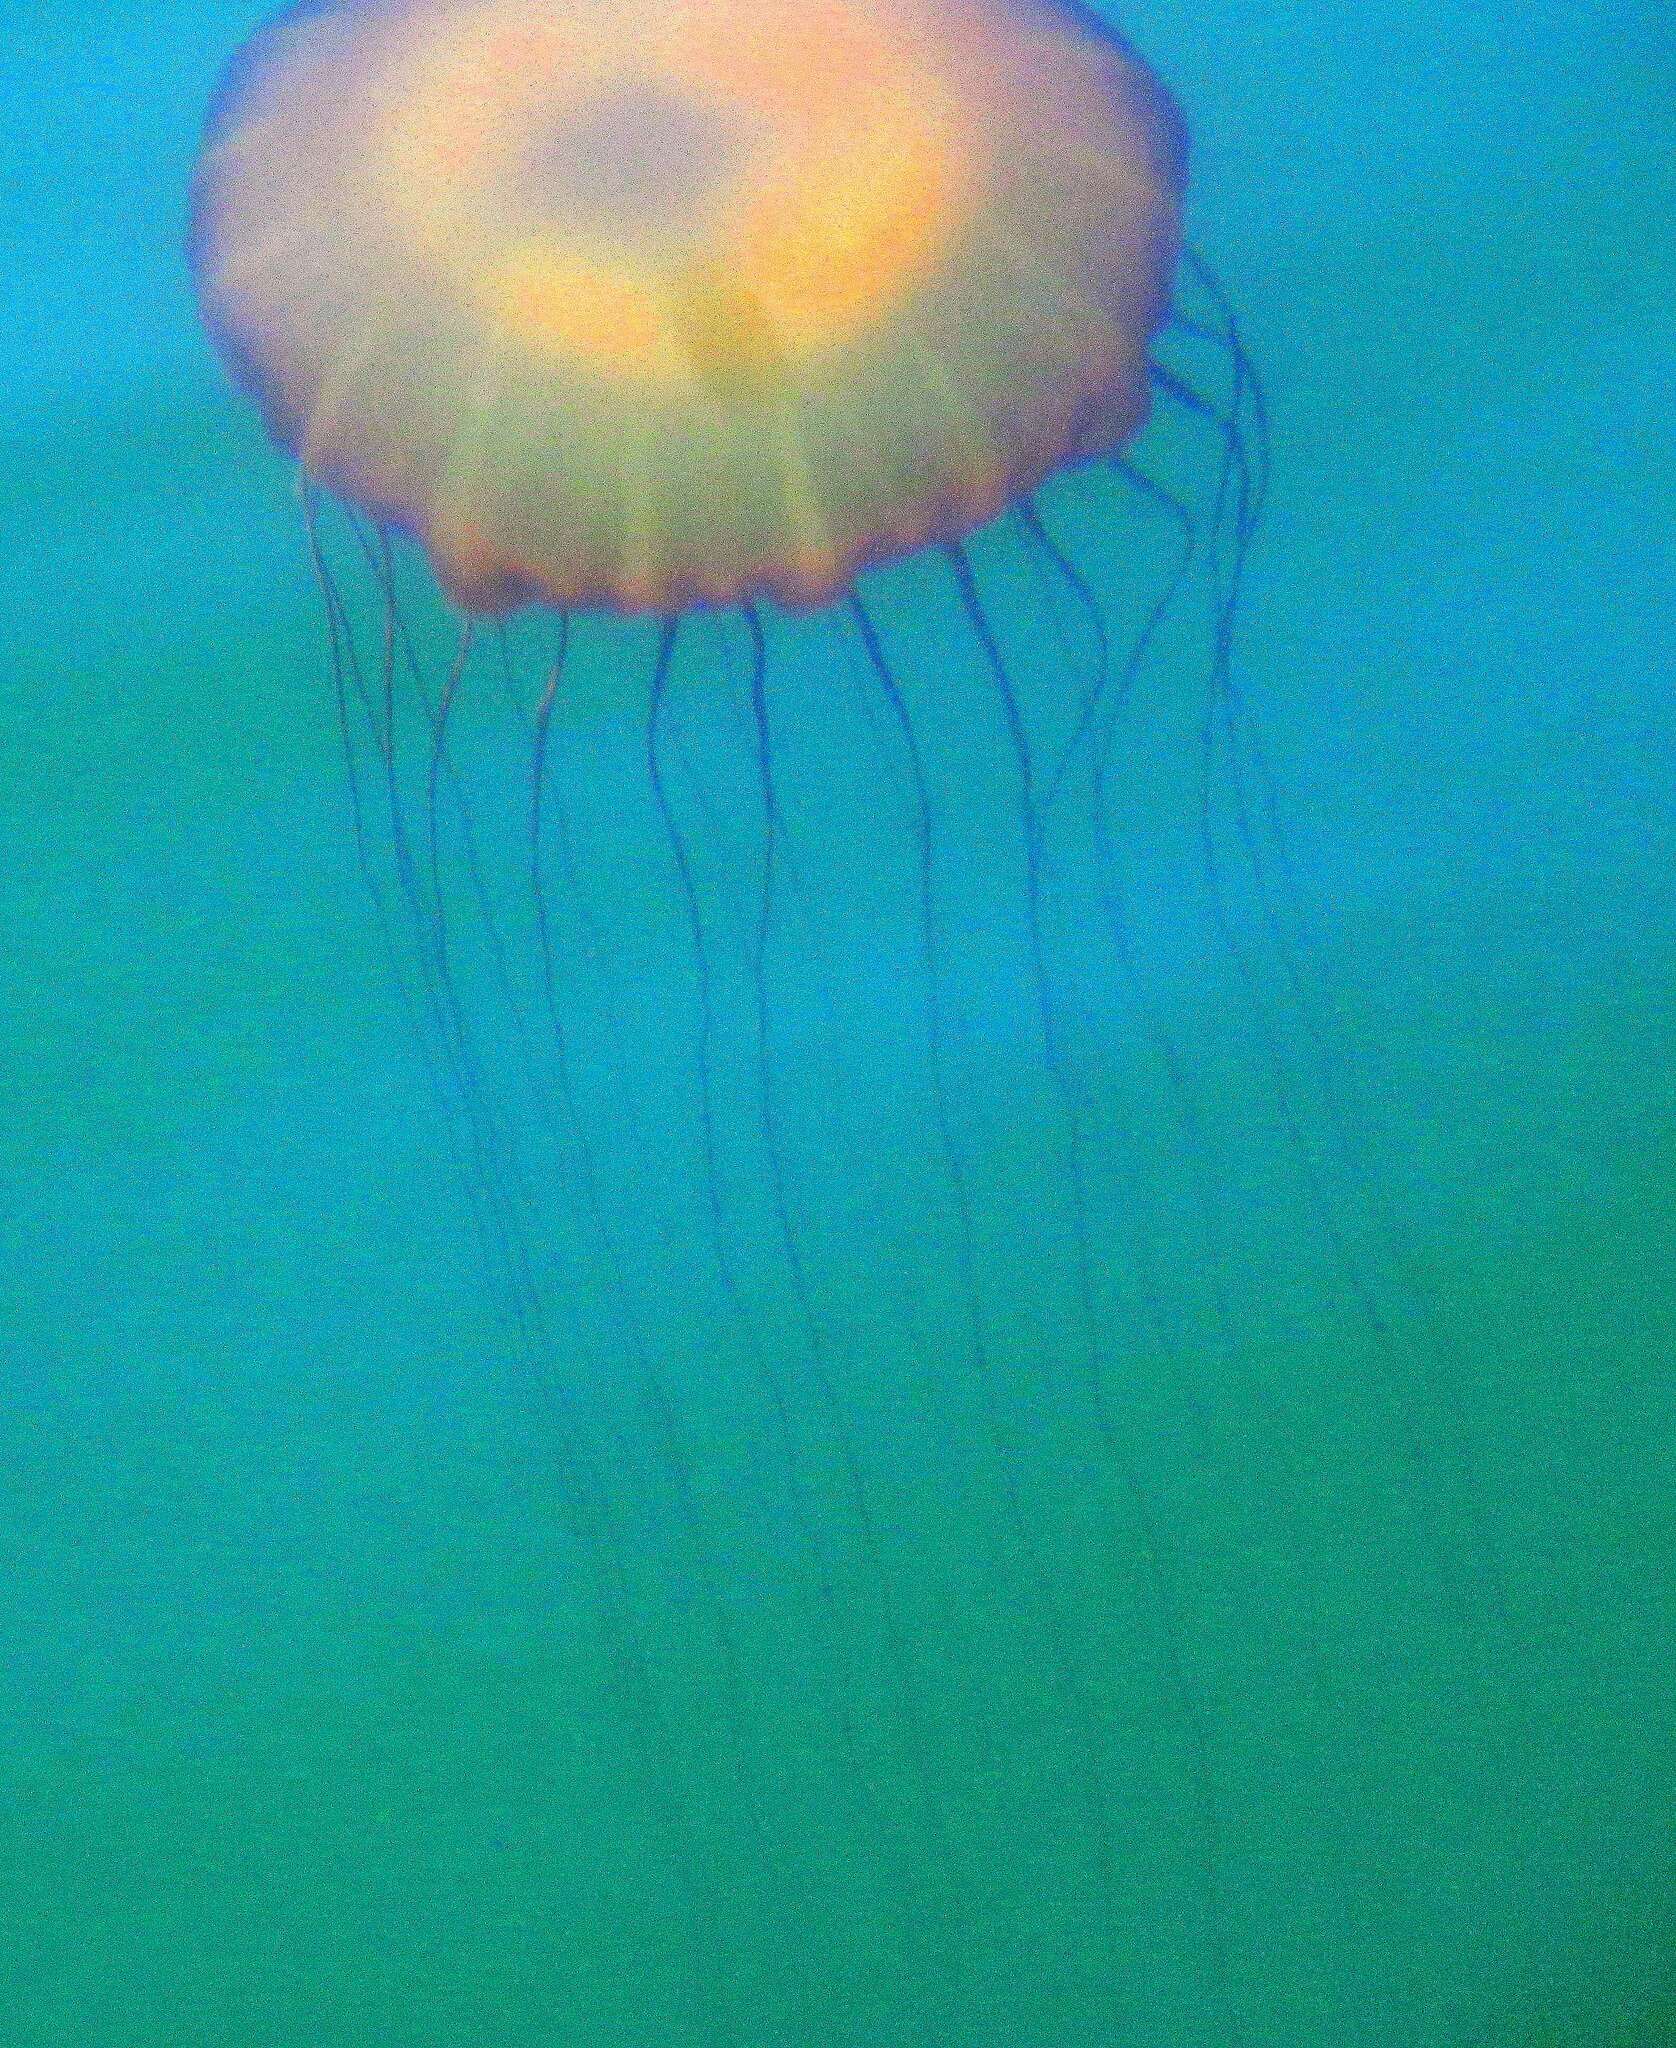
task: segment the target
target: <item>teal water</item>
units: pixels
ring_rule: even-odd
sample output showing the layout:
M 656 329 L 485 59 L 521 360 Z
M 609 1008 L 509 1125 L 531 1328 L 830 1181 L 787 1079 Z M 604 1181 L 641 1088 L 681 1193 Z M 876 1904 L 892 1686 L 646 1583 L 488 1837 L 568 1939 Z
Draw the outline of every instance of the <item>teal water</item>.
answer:
M 1193 235 L 1231 285 L 1271 400 L 1275 479 L 1241 608 L 1238 724 L 1198 807 L 1209 655 L 1201 587 L 1168 626 L 1116 723 L 1109 861 L 1074 775 L 1047 839 L 1042 915 L 1065 1087 L 1043 1055 L 1012 753 L 945 571 L 922 562 L 870 586 L 923 741 L 934 829 L 939 1059 L 928 1034 L 912 781 L 852 636 L 774 620 L 768 674 L 783 825 L 764 973 L 753 975 L 763 843 L 743 628 L 715 621 L 682 642 L 662 736 L 669 792 L 702 907 L 713 1016 L 701 1043 L 693 939 L 644 768 L 650 633 L 582 631 L 555 722 L 546 857 L 574 1121 L 562 1101 L 523 843 L 541 628 L 515 634 L 510 692 L 482 647 L 453 730 L 438 859 L 464 1059 L 383 831 L 363 876 L 294 486 L 200 338 L 178 244 L 201 109 L 255 8 L 14 8 L 0 123 L 6 530 L 0 660 L 0 2040 L 25 2048 L 877 2044 L 972 2048 L 1666 2040 L 1673 2038 L 1673 1333 L 1671 500 L 1672 30 L 1654 7 L 1196 9 L 1156 0 L 1123 24 L 1180 95 L 1197 141 Z M 974 556 L 1043 761 L 1091 648 L 1078 603 L 1003 532 Z M 1121 638 L 1169 574 L 1169 529 L 1107 480 L 1080 478 L 1043 498 L 1056 534 L 1099 575 Z M 1204 497 L 1205 461 L 1166 418 L 1138 454 Z M 364 636 L 377 596 L 338 526 L 332 556 Z M 403 599 L 435 678 L 449 630 L 410 578 Z M 714 1103 L 720 1262 L 704 1172 L 700 1050 Z M 422 821 L 426 753 L 409 711 L 401 791 Z M 759 1002 L 769 1021 L 775 1148 L 764 1143 Z

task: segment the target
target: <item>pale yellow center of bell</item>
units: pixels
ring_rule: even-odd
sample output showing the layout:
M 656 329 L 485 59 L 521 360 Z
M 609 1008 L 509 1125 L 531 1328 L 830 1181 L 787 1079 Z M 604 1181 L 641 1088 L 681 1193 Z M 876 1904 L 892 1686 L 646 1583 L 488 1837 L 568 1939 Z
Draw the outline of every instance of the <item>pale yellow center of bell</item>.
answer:
M 613 380 L 705 387 L 722 398 L 774 389 L 821 353 L 840 349 L 891 314 L 936 269 L 960 223 L 972 180 L 971 149 L 910 29 L 861 14 L 855 0 L 777 0 L 768 24 L 752 0 L 690 0 L 681 8 L 619 4 L 555 12 L 530 0 L 492 0 L 433 21 L 409 59 L 383 128 L 382 164 L 406 226 L 479 312 L 486 334 Z

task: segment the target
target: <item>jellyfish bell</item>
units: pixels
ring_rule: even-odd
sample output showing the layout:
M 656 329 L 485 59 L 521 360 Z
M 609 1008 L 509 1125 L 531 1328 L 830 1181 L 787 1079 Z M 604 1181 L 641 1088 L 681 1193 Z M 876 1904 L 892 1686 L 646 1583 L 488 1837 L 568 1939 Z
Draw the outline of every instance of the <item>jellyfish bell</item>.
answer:
M 247 44 L 215 107 L 194 187 L 193 265 L 204 316 L 225 355 L 309 477 L 421 540 L 442 586 L 467 610 L 497 613 L 528 602 L 664 613 L 767 596 L 800 608 L 830 602 L 868 565 L 971 532 L 1073 457 L 1124 446 L 1146 421 L 1149 345 L 1168 308 L 1181 241 L 1184 129 L 1162 86 L 1111 30 L 1053 0 L 549 0 L 344 0 L 287 13 Z

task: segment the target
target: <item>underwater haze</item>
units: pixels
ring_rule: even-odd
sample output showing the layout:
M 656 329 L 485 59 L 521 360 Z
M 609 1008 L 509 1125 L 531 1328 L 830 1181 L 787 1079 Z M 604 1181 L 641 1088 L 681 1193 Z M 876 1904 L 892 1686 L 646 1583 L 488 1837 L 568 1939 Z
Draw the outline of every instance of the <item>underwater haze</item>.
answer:
M 1386 2048 L 1676 2041 L 1676 586 L 1674 26 L 1657 0 L 1495 10 L 1460 0 L 1141 0 L 1119 24 L 1180 100 L 1194 141 L 1188 235 L 1226 286 L 1267 400 L 1269 491 L 1247 554 L 1216 423 L 1163 408 L 1122 473 L 1085 467 L 970 543 L 975 608 L 936 551 L 863 579 L 876 651 L 848 614 L 690 619 L 661 666 L 655 626 L 578 617 L 562 652 L 539 613 L 476 634 L 439 742 L 457 630 L 417 559 L 321 507 L 317 576 L 296 477 L 204 338 L 184 254 L 188 188 L 210 94 L 258 7 L 9 0 L 0 77 L 0 503 L 0 2048 Z M 1230 354 L 1182 327 L 1159 338 L 1174 373 L 1256 427 Z M 1204 528 L 1184 566 L 1175 504 Z

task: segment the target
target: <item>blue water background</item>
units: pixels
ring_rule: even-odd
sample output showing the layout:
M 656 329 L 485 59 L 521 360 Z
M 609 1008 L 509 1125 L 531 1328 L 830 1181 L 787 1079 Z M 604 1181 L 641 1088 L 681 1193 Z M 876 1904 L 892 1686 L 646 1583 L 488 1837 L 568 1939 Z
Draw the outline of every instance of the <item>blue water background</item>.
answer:
M 627 1355 L 598 1299 L 593 1343 L 550 1349 L 609 1447 L 635 1609 L 662 1718 L 634 1720 L 596 1642 L 528 1349 L 509 1336 L 357 867 L 292 477 L 227 388 L 197 328 L 180 246 L 185 184 L 207 96 L 250 7 L 11 3 L 0 87 L 0 2037 L 17 2048 L 959 2043 L 959 2048 L 1671 2039 L 1676 1594 L 1672 1006 L 1675 176 L 1668 127 L 1676 35 L 1655 6 L 1240 7 L 1148 1 L 1124 20 L 1188 109 L 1196 237 L 1238 300 L 1276 425 L 1273 502 L 1252 564 L 1241 687 L 1261 720 L 1294 891 L 1285 913 L 1312 998 L 1298 1001 L 1248 880 L 1239 926 L 1262 964 L 1255 1011 L 1199 886 L 1189 723 L 1137 767 L 1138 917 L 1150 1001 L 1172 1025 L 1207 1098 L 1240 1348 L 1231 1364 L 1209 1336 L 1203 1215 L 1122 1002 L 1080 988 L 1139 1149 L 1102 1152 L 1097 1220 L 1119 1276 L 1143 1258 L 1169 1345 L 1139 1293 L 1125 1298 L 1124 1442 L 1162 1536 L 1152 1549 L 1093 1477 L 1087 1425 L 1057 1436 L 1039 1386 L 1067 1315 L 1063 1221 L 1042 1222 L 1042 1161 L 1062 1158 L 1016 938 L 1016 875 L 987 926 L 981 887 L 945 908 L 962 1023 L 961 1131 L 982 1163 L 980 1227 L 1031 1448 L 1020 1469 L 1066 1630 L 1093 1676 L 1068 1690 L 994 1462 L 987 1463 L 948 1238 L 918 1238 L 924 1188 L 943 1189 L 893 1047 L 918 1018 L 901 824 L 872 871 L 866 760 L 838 782 L 812 926 L 787 939 L 777 982 L 797 1185 L 882 1556 L 858 1535 L 819 1399 L 787 1337 L 839 1583 L 818 1599 L 749 1481 L 770 1455 L 740 1418 L 737 1354 L 685 1298 L 692 1219 L 662 1216 L 694 1158 L 672 1029 L 629 1002 L 614 1056 L 641 1065 L 642 1150 L 630 1150 L 602 1064 L 585 1082 L 653 1349 L 677 1366 L 750 1709 L 742 1736 L 717 1673 L 710 1599 L 643 1418 L 610 1377 Z M 592 888 L 630 955 L 626 983 L 683 972 L 668 871 L 596 817 Z M 724 1133 L 741 1253 L 765 1322 L 795 1323 L 752 1171 L 751 1075 L 725 1073 Z M 628 777 L 649 643 L 622 672 L 596 649 L 572 737 Z M 891 587 L 910 644 L 934 667 L 947 589 Z M 796 1054 L 831 1002 L 848 1052 L 840 1101 Z M 946 814 L 982 854 L 984 774 L 952 752 Z M 824 686 L 819 635 L 787 636 L 774 676 L 785 702 Z M 1078 1772 L 1093 1742 L 1107 1779 L 1114 1879 Z M 667 1804 L 690 1803 L 699 1904 L 670 1851 Z M 916 1754 L 898 1700 L 894 1632 L 931 1731 Z M 1386 1345 L 1332 1234 L 1409 1337 Z M 1175 1688 L 1155 1631 L 1160 1568 L 1186 1682 Z M 854 937 L 871 917 L 895 946 L 871 984 Z M 1296 1098 L 1278 1100 L 1262 1016 L 1270 1008 Z M 941 1848 L 920 1812 L 927 1772 L 955 1839 Z

